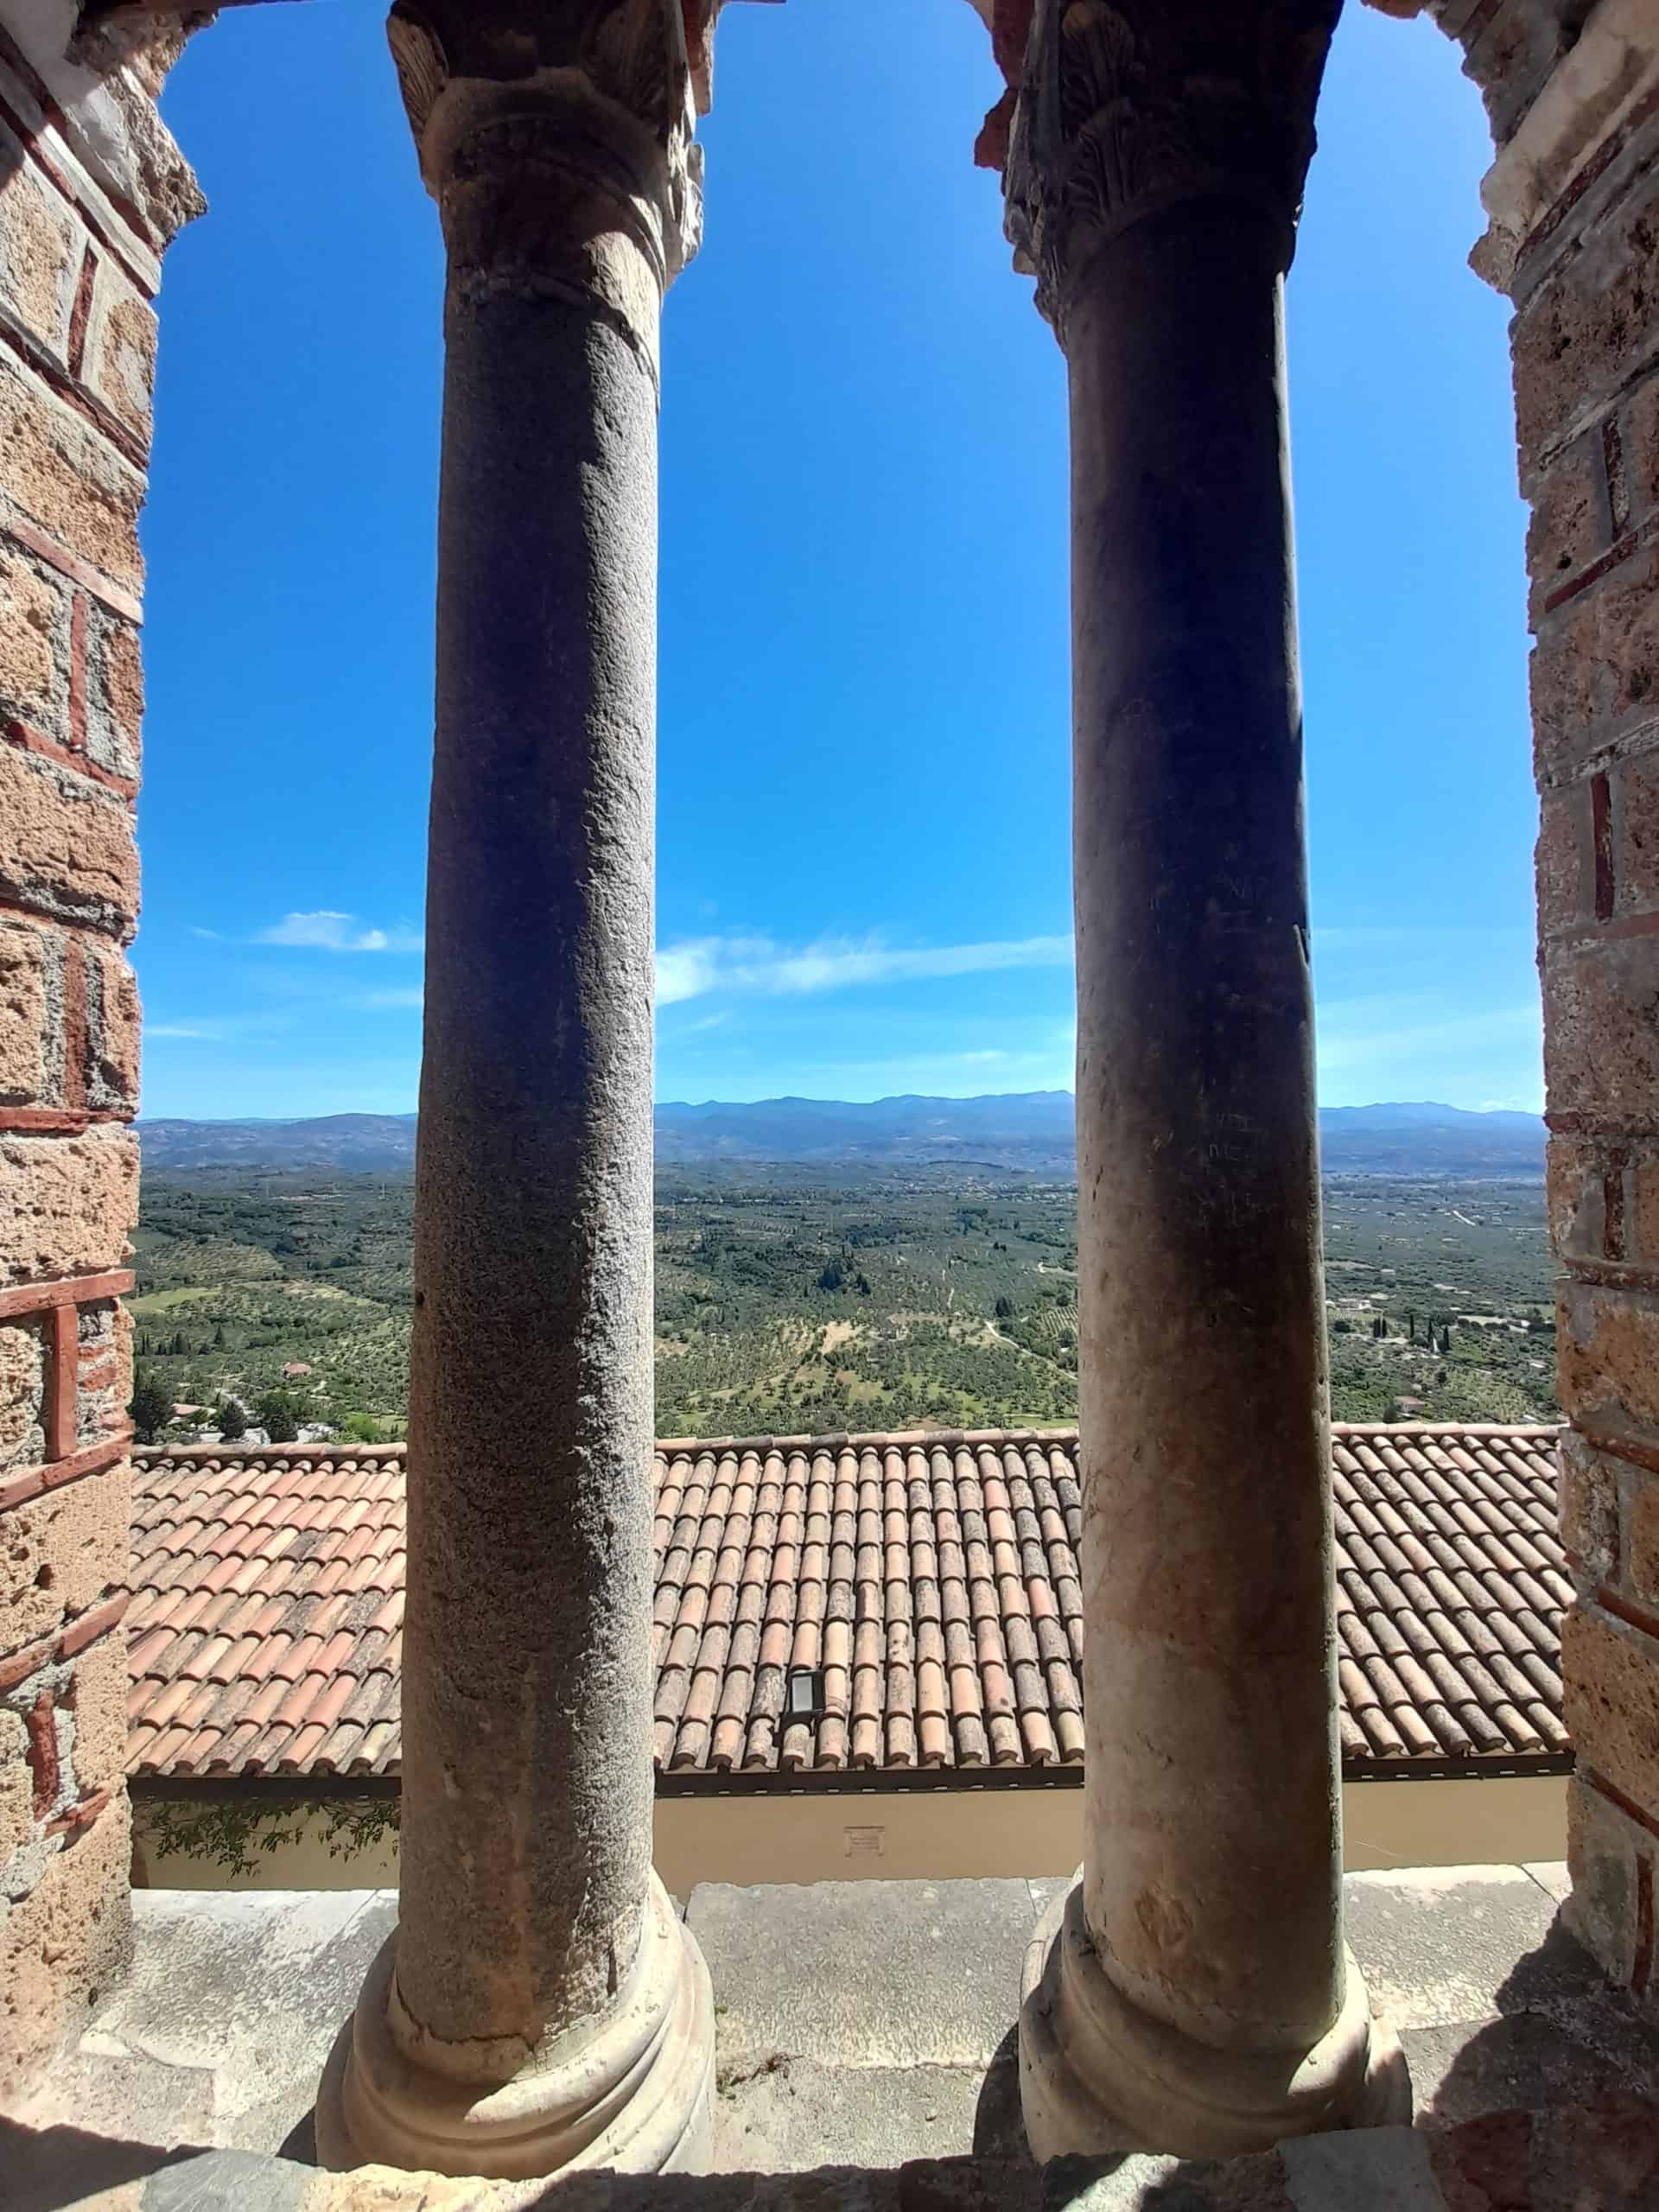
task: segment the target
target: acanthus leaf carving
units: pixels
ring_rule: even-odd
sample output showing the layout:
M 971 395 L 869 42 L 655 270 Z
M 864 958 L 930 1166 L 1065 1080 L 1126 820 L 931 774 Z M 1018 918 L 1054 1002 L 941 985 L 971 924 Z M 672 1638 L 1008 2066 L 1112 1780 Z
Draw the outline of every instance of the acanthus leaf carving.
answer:
M 591 19 L 583 44 L 582 64 L 598 91 L 628 110 L 656 133 L 671 133 L 683 109 L 689 80 L 683 11 L 670 0 L 613 0 Z
M 423 137 L 426 126 L 448 77 L 448 63 L 441 41 L 429 22 L 402 0 L 397 0 L 388 19 L 387 35 L 408 118 L 418 149 Z
M 466 223 L 468 252 L 524 257 L 531 241 L 559 236 L 563 208 L 577 228 L 613 219 L 645 251 L 663 285 L 694 256 L 701 231 L 701 194 L 692 67 L 686 47 L 688 12 L 703 27 L 709 0 L 395 0 L 387 30 L 428 186 L 446 209 L 446 229 L 463 193 L 473 213 Z M 505 216 L 516 196 L 527 202 L 521 219 Z M 485 207 L 499 211 L 494 245 Z M 444 122 L 432 121 L 442 100 Z
M 1221 10 L 1202 0 L 1036 0 L 1004 173 L 1007 231 L 1017 265 L 1038 276 L 1038 305 L 1063 334 L 1068 288 L 1101 245 L 1154 210 L 1211 194 L 1243 197 L 1262 205 L 1281 223 L 1287 262 L 1313 137 L 1313 109 L 1338 0 L 1249 0 Z

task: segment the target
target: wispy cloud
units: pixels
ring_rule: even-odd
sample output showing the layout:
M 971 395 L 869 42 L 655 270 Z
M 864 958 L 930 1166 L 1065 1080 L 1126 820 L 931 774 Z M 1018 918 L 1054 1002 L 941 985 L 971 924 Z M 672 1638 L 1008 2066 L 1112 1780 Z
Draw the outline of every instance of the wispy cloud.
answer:
M 893 947 L 876 938 L 823 938 L 794 948 L 764 937 L 696 938 L 659 949 L 657 957 L 657 999 L 661 1006 L 722 992 L 776 996 L 829 992 L 851 988 L 1011 969 L 1068 966 L 1073 956 L 1070 936 L 1047 936 L 1023 939 L 918 948 Z
M 388 929 L 363 924 L 354 914 L 331 909 L 289 912 L 278 922 L 257 933 L 255 942 L 267 945 L 343 953 L 419 953 L 424 947 L 421 931 L 404 923 Z
M 355 996 L 348 1001 L 351 1005 L 366 1009 L 420 1009 L 423 1005 L 423 987 L 417 985 L 368 992 Z
M 200 1041 L 222 1043 L 263 1034 L 280 1034 L 297 1027 L 297 1017 L 290 1013 L 267 1013 L 188 1017 L 170 1021 L 144 1021 L 143 1031 L 144 1040 Z

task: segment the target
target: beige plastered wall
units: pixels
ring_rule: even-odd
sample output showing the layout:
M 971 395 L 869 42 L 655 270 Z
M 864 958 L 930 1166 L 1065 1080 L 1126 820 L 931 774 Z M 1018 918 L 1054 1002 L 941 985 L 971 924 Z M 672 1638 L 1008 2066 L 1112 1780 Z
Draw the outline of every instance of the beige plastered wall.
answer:
M 1070 1874 L 1081 1859 L 1082 1791 L 1072 1789 L 885 1792 L 660 1798 L 656 1805 L 655 1863 L 668 1889 L 682 1897 L 702 1881 L 754 1885 L 841 1879 L 931 1879 Z M 1354 1872 L 1408 1866 L 1560 1860 L 1566 1850 L 1565 1777 L 1344 1784 L 1345 1869 Z M 253 1872 L 239 1877 L 181 1853 L 153 1849 L 142 1802 L 135 1809 L 135 1880 L 142 1886 L 187 1888 L 344 1888 L 391 1886 L 397 1878 L 396 1837 L 351 1855 L 329 1851 L 323 1815 L 284 1814 L 283 1826 L 305 1829 L 302 1840 L 258 1857 Z

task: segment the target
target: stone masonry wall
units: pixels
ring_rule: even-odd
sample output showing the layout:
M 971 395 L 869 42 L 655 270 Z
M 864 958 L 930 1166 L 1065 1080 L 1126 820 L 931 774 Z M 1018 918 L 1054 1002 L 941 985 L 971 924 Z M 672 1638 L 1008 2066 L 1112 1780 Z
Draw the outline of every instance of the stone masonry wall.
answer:
M 1558 1261 L 1559 1390 L 1573 1427 L 1562 1448 L 1564 1533 L 1579 1592 L 1564 1630 L 1565 1704 L 1579 1761 L 1570 1802 L 1571 1920 L 1612 1976 L 1659 2006 L 1654 1955 L 1656 1872 L 1659 1872 L 1659 9 L 1644 0 L 1448 0 L 1435 10 L 1482 91 L 1499 153 L 1481 194 L 1492 224 L 1471 259 L 1513 302 L 1512 354 L 1521 488 L 1532 509 L 1528 545 L 1535 765 L 1541 800 L 1537 875 L 1553 1237 Z
M 181 22 L 148 16 L 135 33 L 79 35 L 74 0 L 0 0 L 0 2107 L 48 2055 L 122 1956 L 127 1938 L 128 1820 L 124 1779 L 130 1345 L 119 1300 L 136 1206 L 139 1008 L 124 950 L 137 924 L 138 877 L 133 811 L 140 765 L 142 563 L 136 527 L 147 483 L 160 253 L 200 196 L 156 112 L 154 93 L 182 41 Z

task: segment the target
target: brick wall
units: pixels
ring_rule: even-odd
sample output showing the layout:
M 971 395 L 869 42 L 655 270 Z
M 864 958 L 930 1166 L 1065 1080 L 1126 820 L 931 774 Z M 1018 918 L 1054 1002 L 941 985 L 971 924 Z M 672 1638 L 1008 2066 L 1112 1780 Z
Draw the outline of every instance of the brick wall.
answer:
M 1540 798 L 1537 880 L 1553 1238 L 1559 1262 L 1560 1395 L 1573 1426 L 1563 1448 L 1563 1522 L 1580 1596 L 1563 1632 L 1566 1709 L 1579 1761 L 1570 1804 L 1571 1920 L 1615 1977 L 1659 2004 L 1654 1967 L 1655 1878 L 1659 1861 L 1659 13 L 1649 0 L 1448 0 L 1434 12 L 1465 49 L 1465 66 L 1482 90 L 1498 153 L 1482 193 L 1492 225 L 1471 259 L 1516 305 L 1511 335 L 1520 483 L 1531 510 L 1528 547 L 1535 763 Z
M 152 20 L 139 37 L 74 39 L 76 7 L 53 0 L 0 0 L 0 2104 L 50 2051 L 122 1955 L 127 1937 L 126 1663 L 122 1621 L 128 1565 L 130 1342 L 119 1300 L 136 1205 L 139 1009 L 125 950 L 137 924 L 138 875 L 133 808 L 140 766 L 142 562 L 136 530 L 147 478 L 160 252 L 200 203 L 192 178 L 156 118 L 153 95 L 182 41 L 177 25 Z

